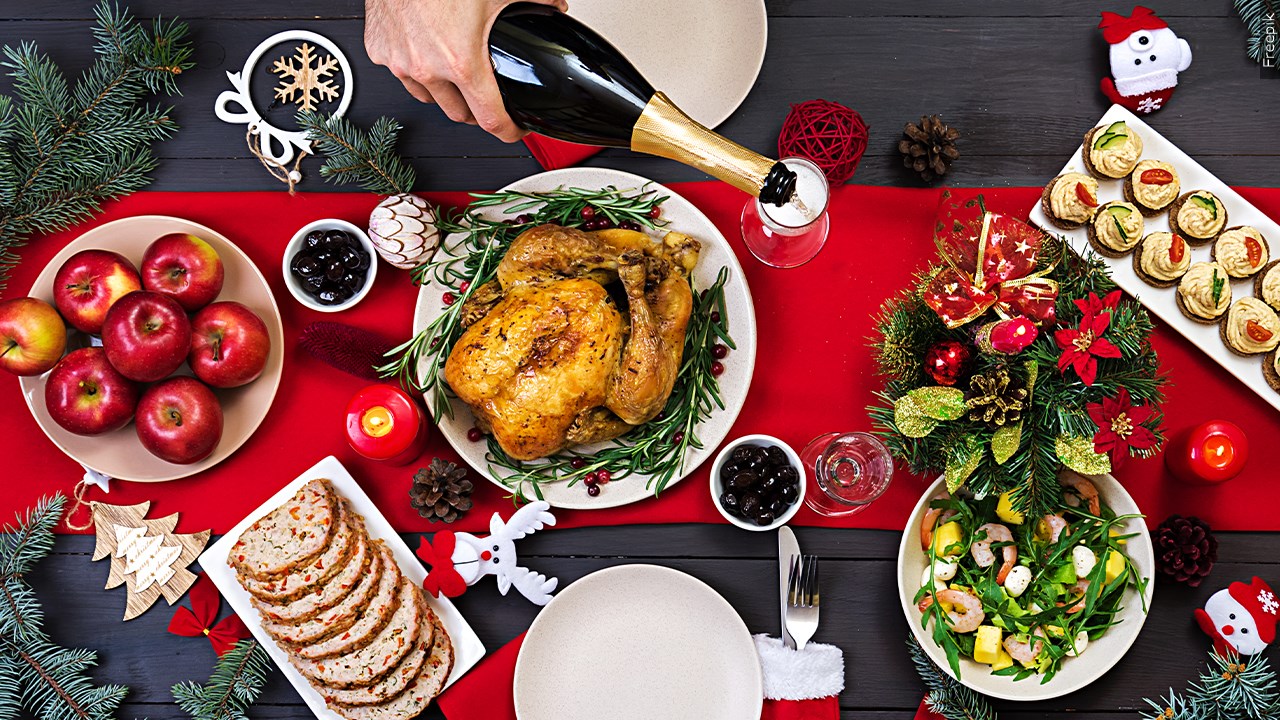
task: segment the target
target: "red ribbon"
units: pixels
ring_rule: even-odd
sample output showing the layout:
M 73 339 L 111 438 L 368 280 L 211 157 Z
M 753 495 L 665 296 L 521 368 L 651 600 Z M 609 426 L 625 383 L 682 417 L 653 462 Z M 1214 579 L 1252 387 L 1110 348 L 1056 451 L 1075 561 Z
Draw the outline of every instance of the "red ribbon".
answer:
M 1036 271 L 1040 248 L 1045 236 L 1043 232 L 1017 219 L 997 213 L 983 212 L 978 220 L 967 223 L 957 223 L 950 234 L 939 238 L 942 253 L 949 266 L 937 273 L 924 289 L 924 301 L 951 328 L 959 327 L 979 317 L 993 307 L 1002 318 L 1025 316 L 1038 323 L 1054 320 L 1054 306 L 1058 293 L 1058 283 L 1045 277 L 1052 268 Z
M 465 592 L 467 585 L 453 564 L 452 556 L 456 546 L 456 538 L 454 532 L 445 530 L 434 534 L 434 545 L 424 537 L 420 539 L 420 545 L 415 554 L 428 566 L 429 570 L 422 586 L 434 597 L 439 597 L 441 593 L 450 598 L 457 597 Z
M 205 573 L 201 572 L 189 593 L 192 608 L 180 606 L 176 611 L 168 627 L 168 632 L 187 637 L 208 636 L 217 655 L 221 656 L 232 649 L 238 641 L 250 637 L 250 631 L 235 613 L 214 624 L 219 611 L 221 598 L 212 581 Z

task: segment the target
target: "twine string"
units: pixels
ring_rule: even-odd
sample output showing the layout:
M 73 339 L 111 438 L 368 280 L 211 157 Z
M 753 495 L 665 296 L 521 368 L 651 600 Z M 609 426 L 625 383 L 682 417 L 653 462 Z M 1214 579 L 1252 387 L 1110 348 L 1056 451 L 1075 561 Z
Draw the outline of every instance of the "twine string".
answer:
M 289 194 L 294 196 L 297 183 L 301 181 L 300 165 L 307 152 L 299 150 L 291 168 L 268 157 L 261 151 L 260 144 L 254 142 L 254 138 L 257 133 L 257 127 L 251 123 L 247 128 L 246 137 L 246 143 L 250 151 L 274 178 L 287 185 Z

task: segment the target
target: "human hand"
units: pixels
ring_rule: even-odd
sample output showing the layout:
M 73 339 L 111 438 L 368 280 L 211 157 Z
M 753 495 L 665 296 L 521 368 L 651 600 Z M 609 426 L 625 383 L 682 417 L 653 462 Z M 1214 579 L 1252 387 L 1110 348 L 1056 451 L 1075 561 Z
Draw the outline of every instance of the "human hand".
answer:
M 518 0 L 366 0 L 365 46 L 370 59 L 376 64 L 387 67 L 402 83 L 409 93 L 422 102 L 438 104 L 448 117 L 454 121 L 476 125 L 505 142 L 516 142 L 526 133 L 513 122 L 504 107 L 488 53 L 488 35 L 495 19 L 504 8 Z M 531 0 L 566 11 L 568 0 Z

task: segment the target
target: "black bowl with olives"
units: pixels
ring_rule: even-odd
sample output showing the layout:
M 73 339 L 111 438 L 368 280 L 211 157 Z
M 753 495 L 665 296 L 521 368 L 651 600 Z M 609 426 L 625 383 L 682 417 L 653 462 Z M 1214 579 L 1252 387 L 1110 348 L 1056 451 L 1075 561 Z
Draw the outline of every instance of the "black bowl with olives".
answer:
M 733 525 L 750 530 L 767 530 L 777 528 L 791 519 L 803 500 L 805 480 L 802 464 L 793 449 L 781 440 L 765 435 L 748 435 L 733 441 L 722 450 L 713 464 L 711 476 L 711 495 L 718 509 Z
M 303 304 L 312 309 L 331 312 L 348 308 L 363 298 L 372 285 L 376 271 L 376 257 L 374 248 L 364 232 L 355 226 L 344 221 L 330 219 L 313 222 L 300 230 L 286 248 L 284 259 L 284 275 L 291 294 Z

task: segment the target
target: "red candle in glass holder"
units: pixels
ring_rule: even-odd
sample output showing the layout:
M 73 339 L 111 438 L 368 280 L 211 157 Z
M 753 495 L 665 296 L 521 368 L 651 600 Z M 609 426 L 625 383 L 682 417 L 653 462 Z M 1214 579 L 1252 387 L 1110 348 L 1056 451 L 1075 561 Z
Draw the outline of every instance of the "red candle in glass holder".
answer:
M 1223 482 L 1234 477 L 1240 473 L 1248 459 L 1248 440 L 1243 430 L 1234 423 L 1219 420 L 1207 422 L 1189 429 L 1172 438 L 1165 453 L 1166 467 L 1178 478 L 1189 483 L 1210 484 Z
M 397 465 L 407 464 L 420 456 L 425 447 L 427 424 L 423 413 L 417 402 L 400 388 L 387 384 L 375 384 L 360 390 L 349 402 L 346 415 L 346 431 L 348 442 L 355 451 L 364 457 Z

